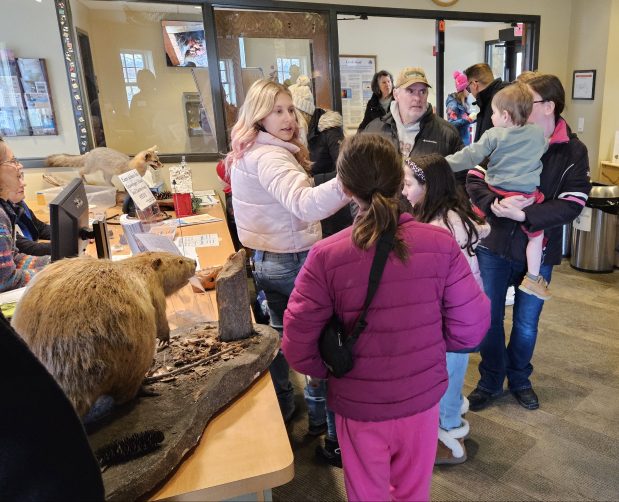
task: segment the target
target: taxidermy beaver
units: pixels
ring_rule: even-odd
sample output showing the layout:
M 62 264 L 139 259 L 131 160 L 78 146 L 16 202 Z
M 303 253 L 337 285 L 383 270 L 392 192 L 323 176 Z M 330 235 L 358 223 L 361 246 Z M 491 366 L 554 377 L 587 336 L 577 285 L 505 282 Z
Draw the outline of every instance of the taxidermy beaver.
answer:
M 80 175 L 83 177 L 87 174 L 93 173 L 99 170 L 103 172 L 103 176 L 107 184 L 112 185 L 111 179 L 115 175 L 119 175 L 135 168 L 142 177 L 145 174 L 148 166 L 156 170 L 162 166 L 156 150 L 158 148 L 155 146 L 138 153 L 132 158 L 122 153 L 107 147 L 97 147 L 83 155 L 79 155 L 57 154 L 46 157 L 46 165 L 52 167 L 80 167 Z
M 129 401 L 136 395 L 155 355 L 156 340 L 169 341 L 169 327 L 166 316 L 166 297 L 182 288 L 194 274 L 196 266 L 195 260 L 165 252 L 148 252 L 118 262 L 84 257 L 60 260 L 47 266 L 35 276 L 18 305 L 11 324 L 60 385 L 80 416 L 84 415 L 100 396 L 110 395 L 117 405 Z

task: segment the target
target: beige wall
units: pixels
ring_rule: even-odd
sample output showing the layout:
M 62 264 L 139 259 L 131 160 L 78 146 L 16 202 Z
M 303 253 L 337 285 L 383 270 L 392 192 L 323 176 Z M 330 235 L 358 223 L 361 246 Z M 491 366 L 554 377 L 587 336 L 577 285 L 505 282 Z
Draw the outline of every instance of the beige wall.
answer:
M 573 1 L 588 4 L 590 0 L 520 0 L 516 3 L 512 0 L 460 0 L 454 6 L 447 8 L 439 7 L 428 0 L 384 0 L 380 2 L 380 7 L 389 8 L 400 8 L 443 11 L 447 13 L 455 11 L 487 13 L 492 12 L 506 14 L 541 15 L 540 62 L 540 67 L 543 71 L 555 74 L 563 80 L 567 77 L 568 50 L 570 34 L 571 13 Z M 376 2 L 372 0 L 338 0 L 337 4 L 346 4 L 358 6 L 377 6 Z M 315 0 L 315 3 L 329 4 L 334 2 L 327 0 Z M 594 4 L 599 0 L 594 0 L 590 3 Z
M 45 58 L 53 106 L 59 135 L 47 136 L 27 136 L 9 137 L 8 140 L 16 156 L 22 158 L 42 157 L 53 153 L 78 151 L 78 145 L 63 53 L 53 0 L 45 0 L 41 2 L 18 0 L 1 0 L 2 12 L 0 16 L 0 45 L 13 50 L 16 57 L 35 58 Z
M 613 150 L 615 132 L 619 130 L 619 0 L 612 0 L 609 16 L 610 24 L 609 35 L 607 44 L 608 48 L 606 59 L 606 69 L 604 79 L 599 81 L 599 85 L 604 87 L 604 104 L 601 118 L 599 144 L 599 161 L 610 160 Z
M 605 81 L 611 0 L 593 0 L 588 2 L 576 1 L 573 5 L 569 44 L 569 59 L 567 69 L 567 78 L 563 81 L 566 92 L 566 110 L 563 114 L 573 130 L 585 144 L 588 149 L 592 177 L 595 179 L 599 156 L 598 152 L 603 104 L 605 97 Z M 571 100 L 573 70 L 591 70 L 596 69 L 596 80 L 594 100 Z M 577 131 L 579 117 L 584 119 L 584 128 L 582 132 Z

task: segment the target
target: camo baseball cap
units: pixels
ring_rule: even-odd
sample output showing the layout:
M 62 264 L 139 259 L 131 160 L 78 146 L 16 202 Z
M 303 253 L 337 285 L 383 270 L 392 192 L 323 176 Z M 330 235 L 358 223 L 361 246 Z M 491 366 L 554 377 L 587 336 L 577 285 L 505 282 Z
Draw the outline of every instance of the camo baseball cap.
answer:
M 395 87 L 398 88 L 402 87 L 405 88 L 415 83 L 422 83 L 430 87 L 431 87 L 427 80 L 425 72 L 423 68 L 419 67 L 406 67 L 399 72 L 395 83 Z

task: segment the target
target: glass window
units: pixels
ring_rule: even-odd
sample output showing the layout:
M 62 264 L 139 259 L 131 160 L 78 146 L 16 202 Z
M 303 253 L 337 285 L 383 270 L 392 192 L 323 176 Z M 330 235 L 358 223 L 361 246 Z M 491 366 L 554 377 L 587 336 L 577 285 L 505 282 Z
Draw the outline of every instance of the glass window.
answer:
M 224 93 L 224 107 L 227 132 L 234 125 L 238 111 L 251 84 L 260 78 L 270 78 L 286 85 L 290 85 L 295 82 L 299 75 L 306 75 L 311 79 L 314 98 L 318 107 L 332 109 L 333 103 L 330 81 L 330 63 L 328 39 L 328 15 L 311 12 L 265 11 L 258 10 L 215 8 L 215 21 L 217 29 L 217 40 Z M 227 66 L 226 80 L 224 83 L 223 66 Z
M 144 65 L 146 60 L 152 61 L 151 51 L 140 52 L 123 49 L 120 54 L 121 63 L 123 68 L 123 75 L 125 83 L 128 105 L 130 107 L 132 97 L 140 91 L 137 80 L 137 75 L 140 70 L 146 69 L 152 71 L 152 63 L 148 65 Z
M 92 81 L 94 85 L 86 85 L 88 103 L 93 121 L 94 137 L 102 138 L 96 146 L 107 146 L 131 155 L 156 145 L 162 154 L 216 152 L 215 124 L 206 52 L 205 31 L 203 24 L 202 10 L 200 6 L 125 1 L 71 0 L 73 24 L 89 42 L 79 45 L 81 62 L 91 60 L 91 68 L 82 68 L 85 82 Z

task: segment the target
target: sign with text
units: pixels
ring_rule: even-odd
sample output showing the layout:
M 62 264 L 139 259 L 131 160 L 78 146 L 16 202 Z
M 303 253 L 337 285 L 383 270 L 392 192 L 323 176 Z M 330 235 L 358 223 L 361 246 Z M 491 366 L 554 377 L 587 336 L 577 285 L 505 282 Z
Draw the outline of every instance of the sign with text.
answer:
M 367 103 L 372 96 L 371 82 L 376 71 L 376 56 L 354 56 L 342 55 L 340 58 L 340 73 L 342 105 L 342 112 L 345 128 L 350 129 L 356 129 L 362 121 L 364 116 Z
M 156 200 L 147 184 L 135 169 L 122 174 L 118 176 L 123 185 L 139 210 L 144 210 L 150 206 L 156 204 Z

